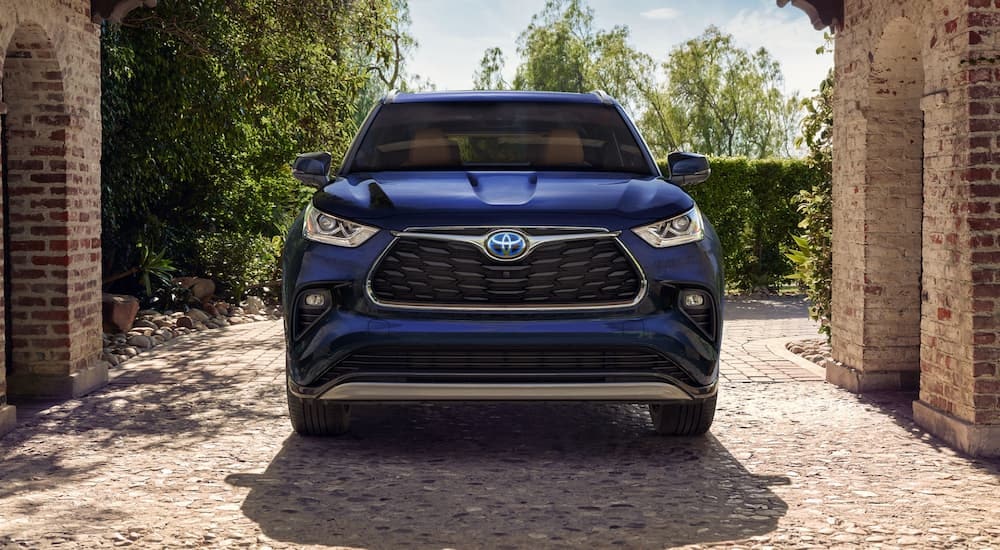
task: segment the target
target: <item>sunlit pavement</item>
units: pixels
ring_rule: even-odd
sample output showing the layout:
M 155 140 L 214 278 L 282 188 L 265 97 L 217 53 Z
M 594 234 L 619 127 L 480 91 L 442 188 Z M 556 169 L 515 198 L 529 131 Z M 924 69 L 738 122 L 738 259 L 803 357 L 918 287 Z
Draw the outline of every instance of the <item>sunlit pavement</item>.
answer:
M 282 332 L 279 322 L 254 323 L 180 338 L 116 368 L 111 385 L 96 394 L 28 414 L 20 427 L 0 441 L 0 547 L 298 547 L 314 545 L 377 548 L 477 548 L 738 546 L 988 548 L 1000 545 L 1000 462 L 965 459 L 915 427 L 910 420 L 910 394 L 859 398 L 823 383 L 821 374 L 774 354 L 774 342 L 815 336 L 800 299 L 738 300 L 728 303 L 719 411 L 711 435 L 701 438 L 657 438 L 641 406 L 586 404 L 482 404 L 357 406 L 351 433 L 338 439 L 303 438 L 292 434 L 284 405 Z

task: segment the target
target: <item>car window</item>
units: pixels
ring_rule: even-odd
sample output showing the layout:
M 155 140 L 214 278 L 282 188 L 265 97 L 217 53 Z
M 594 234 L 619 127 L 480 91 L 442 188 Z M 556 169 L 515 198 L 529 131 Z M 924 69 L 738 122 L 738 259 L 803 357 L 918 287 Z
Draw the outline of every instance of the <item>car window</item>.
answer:
M 381 108 L 361 141 L 348 172 L 366 172 L 404 170 L 558 170 L 649 173 L 650 169 L 635 138 L 618 111 L 605 105 L 541 102 L 429 102 L 388 104 Z

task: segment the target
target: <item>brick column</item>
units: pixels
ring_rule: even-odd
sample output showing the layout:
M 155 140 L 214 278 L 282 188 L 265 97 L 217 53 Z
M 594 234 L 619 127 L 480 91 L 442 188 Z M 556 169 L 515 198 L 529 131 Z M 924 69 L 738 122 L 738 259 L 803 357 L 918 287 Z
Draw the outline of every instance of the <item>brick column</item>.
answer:
M 994 152 L 1000 149 L 1000 6 L 988 0 L 939 0 L 916 3 L 905 0 L 846 0 L 845 25 L 836 42 L 837 92 L 835 106 L 833 346 L 835 355 L 846 367 L 828 370 L 828 380 L 856 392 L 904 388 L 913 381 L 919 364 L 920 400 L 914 403 L 915 420 L 922 426 L 960 450 L 977 455 L 1000 455 L 1000 156 Z M 914 178 L 914 143 L 923 138 L 921 178 Z M 923 69 L 918 94 L 912 74 L 914 66 Z M 922 221 L 914 223 L 913 209 L 922 201 Z M 919 316 L 919 340 L 914 340 L 915 314 Z M 916 122 L 923 115 L 922 136 Z
M 941 196 L 951 200 L 927 212 L 929 223 L 940 229 L 931 237 L 948 245 L 947 256 L 943 250 L 937 256 L 931 275 L 944 281 L 948 296 L 939 296 L 937 307 L 924 314 L 927 335 L 922 355 L 922 381 L 919 400 L 914 405 L 915 418 L 924 427 L 965 452 L 977 455 L 1000 455 L 1000 180 L 1000 112 L 1000 9 L 986 0 L 969 0 L 952 12 L 956 17 L 939 21 L 942 35 L 952 37 L 963 51 L 954 66 L 957 70 L 955 99 L 964 115 L 953 119 L 957 166 L 949 187 L 942 189 Z
M 6 361 L 6 353 L 0 353 L 0 437 L 14 428 L 16 424 L 16 411 L 14 406 L 7 404 Z M 7 344 L 3 340 L 6 333 L 5 326 L 5 320 L 3 303 L 0 301 L 0 352 L 3 352 L 3 346 Z M 7 113 L 7 105 L 0 100 L 0 116 L 5 116 Z M 3 241 L 0 239 L 0 257 L 2 257 L 3 249 Z M 0 59 L 5 57 L 3 49 L 0 49 Z M 4 150 L 0 149 L 0 155 L 6 154 Z M 3 68 L 0 64 L 0 75 L 2 75 Z
M 30 398 L 62 398 L 83 395 L 107 382 L 107 365 L 99 362 L 100 345 L 100 60 L 98 27 L 90 21 L 89 1 L 43 2 L 14 2 L 12 7 L 0 0 L 0 20 L 13 8 L 10 27 L 1 25 L 0 44 L 7 44 L 3 69 L 3 99 L 8 106 L 8 163 L 10 292 L 6 299 L 11 315 L 10 340 L 4 343 L 13 355 L 5 386 L 11 396 Z

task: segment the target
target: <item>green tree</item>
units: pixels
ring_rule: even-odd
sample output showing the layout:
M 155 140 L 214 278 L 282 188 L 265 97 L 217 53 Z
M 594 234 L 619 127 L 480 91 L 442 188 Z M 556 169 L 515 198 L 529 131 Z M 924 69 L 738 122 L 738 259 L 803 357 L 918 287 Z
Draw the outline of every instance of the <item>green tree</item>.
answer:
M 270 0 L 161 0 L 155 10 L 136 10 L 119 26 L 109 26 L 102 35 L 104 140 L 102 170 L 105 273 L 121 271 L 133 264 L 138 242 L 157 251 L 165 250 L 180 268 L 198 274 L 216 272 L 227 250 L 206 250 L 212 246 L 239 248 L 241 242 L 263 242 L 281 234 L 307 194 L 290 175 L 288 164 L 298 151 L 324 149 L 342 154 L 356 128 L 354 120 L 365 90 L 375 80 L 389 86 L 404 75 L 402 60 L 408 41 L 401 34 L 404 14 L 393 0 L 274 2 Z M 227 239 L 210 239 L 211 235 L 226 235 Z M 252 272 L 236 265 L 232 271 Z
M 752 54 L 734 46 L 732 37 L 713 27 L 672 51 L 667 62 L 661 64 L 629 45 L 630 33 L 627 26 L 616 26 L 607 30 L 594 28 L 594 11 L 582 0 L 548 0 L 517 40 L 520 61 L 509 88 L 579 92 L 603 89 L 620 101 L 635 117 L 650 146 L 659 153 L 683 148 L 710 154 L 759 158 L 778 155 L 789 156 L 800 107 L 797 96 L 786 97 L 782 91 L 783 77 L 778 64 L 764 48 Z M 503 79 L 504 56 L 500 48 L 490 48 L 484 54 L 474 78 L 475 89 L 504 89 L 509 86 Z M 665 85 L 660 84 L 660 70 L 665 76 Z
M 786 97 L 782 91 L 783 77 L 779 65 L 763 47 L 752 54 L 736 46 L 732 37 L 711 25 L 703 34 L 675 48 L 663 65 L 667 78 L 667 86 L 660 92 L 667 97 L 659 101 L 672 107 L 662 114 L 662 120 L 648 117 L 643 120 L 647 126 L 660 127 L 661 139 L 676 146 L 690 148 L 707 154 L 759 158 L 789 155 L 800 102 L 796 96 Z
M 474 75 L 473 89 L 478 90 L 501 90 L 508 89 L 509 85 L 505 80 L 502 73 L 505 65 L 505 57 L 500 47 L 494 47 L 486 50 L 480 62 L 480 67 Z
M 589 79 L 589 69 L 595 36 L 593 28 L 593 10 L 579 0 L 548 0 L 542 11 L 532 17 L 531 23 L 518 37 L 518 52 L 523 62 L 518 66 L 513 83 L 514 89 L 548 90 L 586 93 L 592 89 Z
M 627 26 L 616 26 L 608 30 L 594 29 L 594 11 L 581 0 L 548 0 L 542 11 L 534 15 L 530 24 L 518 37 L 518 52 L 520 59 L 513 81 L 509 84 L 503 80 L 504 55 L 500 48 L 491 48 L 486 51 L 474 76 L 474 88 L 479 89 L 502 89 L 562 91 L 584 93 L 599 89 L 604 90 L 629 107 L 636 108 L 644 104 L 647 95 L 655 91 L 655 87 L 648 84 L 656 69 L 654 61 L 648 56 L 637 51 L 628 43 L 630 35 Z

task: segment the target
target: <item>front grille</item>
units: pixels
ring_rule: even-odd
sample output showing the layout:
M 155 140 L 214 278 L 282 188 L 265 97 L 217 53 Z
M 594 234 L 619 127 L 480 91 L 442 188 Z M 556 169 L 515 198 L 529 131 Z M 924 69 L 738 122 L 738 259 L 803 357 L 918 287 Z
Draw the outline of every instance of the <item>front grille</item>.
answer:
M 471 243 L 408 237 L 403 235 L 392 244 L 373 273 L 370 284 L 374 298 L 382 303 L 393 305 L 489 307 L 557 307 L 622 305 L 634 302 L 642 288 L 641 278 L 635 266 L 616 239 L 599 238 L 550 242 L 538 246 L 521 260 L 502 261 L 491 258 L 480 248 Z
M 460 376 L 464 375 L 491 376 L 498 380 L 510 381 L 521 377 L 524 381 L 544 379 L 545 375 L 562 376 L 568 375 L 591 381 L 619 376 L 667 376 L 690 386 L 697 386 L 696 382 L 673 361 L 653 351 L 628 349 L 584 349 L 568 351 L 541 349 L 454 348 L 446 350 L 414 347 L 381 347 L 358 350 L 343 359 L 311 385 L 318 386 L 342 376 L 355 375 L 376 376 L 380 374 L 396 377 L 416 374 L 424 376 L 445 375 Z M 562 381 L 575 381 L 563 377 Z

